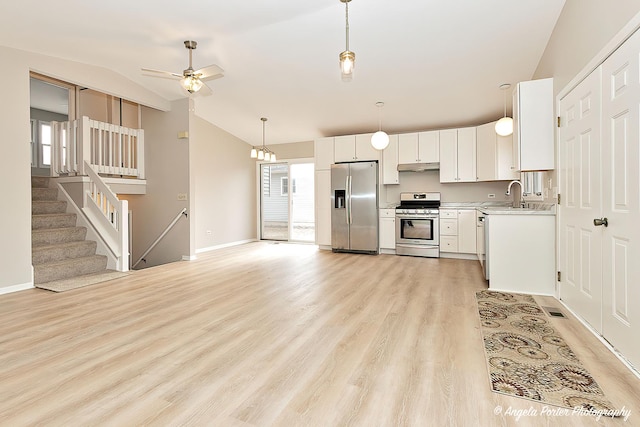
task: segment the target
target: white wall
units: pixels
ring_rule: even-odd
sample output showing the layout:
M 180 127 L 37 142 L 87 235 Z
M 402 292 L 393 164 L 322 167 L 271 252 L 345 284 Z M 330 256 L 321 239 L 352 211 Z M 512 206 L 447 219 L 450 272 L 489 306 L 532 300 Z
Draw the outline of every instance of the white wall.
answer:
M 0 47 L 0 55 L 2 62 L 0 69 L 0 91 L 2 102 L 0 102 L 0 127 L 2 131 L 2 141 L 0 141 L 0 159 L 3 159 L 3 165 L 0 169 L 0 187 L 3 200 L 3 207 L 0 211 L 0 293 L 31 287 L 33 282 L 31 262 L 31 201 L 30 178 L 30 139 L 29 72 L 28 63 L 22 59 L 14 60 L 16 56 L 13 51 Z
M 614 1 L 592 0 L 567 0 L 533 77 L 534 79 L 550 77 L 554 77 L 554 94 L 559 93 L 564 87 L 613 37 L 635 15 L 640 11 L 640 2 L 636 0 L 618 0 Z
M 192 180 L 191 199 L 195 203 L 192 220 L 194 247 L 197 252 L 219 245 L 256 239 L 256 160 L 249 157 L 251 146 L 207 121 L 191 113 L 190 126 L 190 167 Z
M 146 262 L 141 262 L 136 268 L 143 268 L 178 261 L 191 255 L 190 244 L 190 224 L 193 220 L 188 200 L 178 200 L 178 193 L 189 195 L 190 191 L 189 179 L 189 139 L 178 139 L 178 133 L 189 130 L 189 98 L 171 102 L 171 111 L 164 112 L 145 107 L 141 108 L 142 126 L 145 130 L 145 170 L 147 182 L 147 193 L 143 195 L 120 195 L 119 198 L 129 200 L 129 208 L 132 212 L 132 259 L 134 264 L 161 234 L 182 209 L 187 208 L 188 217 L 183 215 L 177 223 L 149 254 L 145 256 Z

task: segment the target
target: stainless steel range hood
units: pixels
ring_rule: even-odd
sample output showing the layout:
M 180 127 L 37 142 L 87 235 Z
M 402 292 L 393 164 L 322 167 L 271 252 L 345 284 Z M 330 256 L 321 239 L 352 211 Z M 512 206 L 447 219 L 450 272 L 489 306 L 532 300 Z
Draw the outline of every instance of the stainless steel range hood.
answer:
M 431 170 L 440 170 L 440 163 L 412 163 L 410 164 L 399 164 L 396 169 L 400 172 L 406 171 L 419 172 Z

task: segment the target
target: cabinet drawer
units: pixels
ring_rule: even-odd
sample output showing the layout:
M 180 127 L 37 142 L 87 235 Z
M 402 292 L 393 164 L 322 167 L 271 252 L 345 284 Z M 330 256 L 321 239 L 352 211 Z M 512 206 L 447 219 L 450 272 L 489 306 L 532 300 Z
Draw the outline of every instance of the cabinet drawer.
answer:
M 379 209 L 379 214 L 380 218 L 394 218 L 395 216 L 395 209 Z
M 441 236 L 457 236 L 458 232 L 458 222 L 456 218 L 452 219 L 440 219 L 440 232 Z
M 443 252 L 457 252 L 458 250 L 458 241 L 457 236 L 442 236 L 441 234 L 440 239 L 440 251 Z
M 457 218 L 458 214 L 457 215 L 457 210 L 450 210 L 442 209 L 439 211 L 439 215 L 441 219 L 444 218 Z

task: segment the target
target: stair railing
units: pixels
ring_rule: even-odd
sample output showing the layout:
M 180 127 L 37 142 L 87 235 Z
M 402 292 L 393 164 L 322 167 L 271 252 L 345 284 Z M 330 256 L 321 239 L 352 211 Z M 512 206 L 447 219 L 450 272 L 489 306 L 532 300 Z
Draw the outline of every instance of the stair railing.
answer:
M 172 221 L 159 236 L 150 246 L 140 257 L 133 265 L 132 268 L 133 269 L 142 261 L 146 261 L 144 258 L 149 254 L 164 237 L 175 225 L 182 216 L 183 215 L 187 218 L 187 208 L 183 208 L 176 216 Z
M 129 244 L 128 201 L 118 199 L 116 195 L 105 183 L 92 166 L 85 161 L 84 169 L 89 178 L 89 187 L 84 193 L 82 210 L 101 236 L 117 259 L 116 266 L 117 271 L 129 271 Z
M 140 179 L 145 179 L 144 155 L 144 129 L 134 129 L 93 120 L 83 115 L 81 119 L 64 122 L 52 122 L 52 143 L 51 176 L 70 175 L 87 175 L 85 168 L 85 162 L 93 166 L 94 170 L 98 173 L 125 176 Z

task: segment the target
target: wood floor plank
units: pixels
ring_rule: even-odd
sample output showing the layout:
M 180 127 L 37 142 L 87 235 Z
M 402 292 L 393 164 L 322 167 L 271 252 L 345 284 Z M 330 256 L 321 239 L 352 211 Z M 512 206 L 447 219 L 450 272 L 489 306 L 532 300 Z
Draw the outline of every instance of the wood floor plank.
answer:
M 202 254 L 199 259 L 141 270 L 119 279 L 59 294 L 36 289 L 0 296 L 0 425 L 58 425 L 329 426 L 421 426 L 426 425 L 541 426 L 619 425 L 623 421 L 542 414 L 545 405 L 490 392 L 474 292 L 487 288 L 477 261 L 346 254 L 336 254 L 305 245 L 254 243 Z M 549 319 L 598 381 L 608 398 L 617 406 L 631 410 L 630 422 L 640 423 L 640 381 L 571 315 L 568 319 Z M 554 298 L 535 297 L 542 306 L 561 306 Z M 517 417 L 514 412 L 534 409 L 538 415 Z

